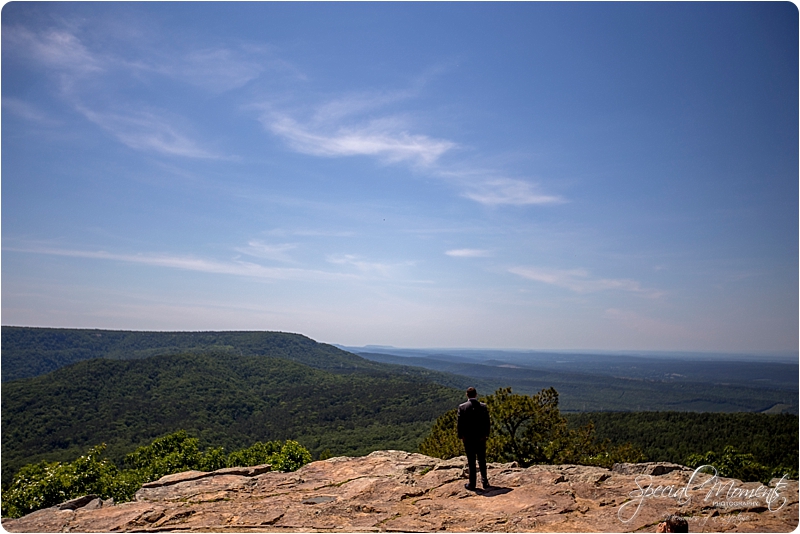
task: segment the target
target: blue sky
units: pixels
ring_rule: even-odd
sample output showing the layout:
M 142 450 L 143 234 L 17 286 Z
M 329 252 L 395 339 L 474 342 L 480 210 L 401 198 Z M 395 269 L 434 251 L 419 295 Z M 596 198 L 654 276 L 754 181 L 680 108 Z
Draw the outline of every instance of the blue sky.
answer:
M 735 351 L 761 353 L 798 349 L 798 10 L 790 3 L 7 3 L 2 10 L 2 324 L 154 330 L 283 330 L 331 343 L 439 347 Z

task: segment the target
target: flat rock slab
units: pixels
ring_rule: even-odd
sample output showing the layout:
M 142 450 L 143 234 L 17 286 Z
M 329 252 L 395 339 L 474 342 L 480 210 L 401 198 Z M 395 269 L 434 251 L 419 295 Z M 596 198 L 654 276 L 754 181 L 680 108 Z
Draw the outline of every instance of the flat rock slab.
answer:
M 400 451 L 378 451 L 362 458 L 341 457 L 311 463 L 293 473 L 269 472 L 263 467 L 237 471 L 223 470 L 212 473 L 191 472 L 173 475 L 142 487 L 134 502 L 115 504 L 90 497 L 76 502 L 87 504 L 73 509 L 48 508 L 16 520 L 4 519 L 2 525 L 9 532 L 253 531 L 263 532 L 654 532 L 658 522 L 668 513 L 687 517 L 691 532 L 792 532 L 798 525 L 798 481 L 773 480 L 769 486 L 713 477 L 673 464 L 628 464 L 615 470 L 573 465 L 519 467 L 515 464 L 489 464 L 490 489 L 466 490 L 465 458 L 442 460 Z

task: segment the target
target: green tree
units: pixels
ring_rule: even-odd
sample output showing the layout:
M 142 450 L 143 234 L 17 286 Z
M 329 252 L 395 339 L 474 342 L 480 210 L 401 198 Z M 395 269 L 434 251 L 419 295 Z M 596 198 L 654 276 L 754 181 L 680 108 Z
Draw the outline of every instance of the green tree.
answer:
M 456 457 L 465 454 L 463 443 L 458 438 L 456 433 L 457 417 L 457 409 L 454 408 L 436 419 L 431 430 L 419 446 L 419 451 L 423 454 L 434 457 L 446 459 Z
M 558 408 L 558 393 L 552 386 L 532 396 L 513 394 L 511 388 L 500 388 L 486 399 L 492 420 L 494 430 L 487 443 L 487 452 L 500 461 L 515 461 L 524 466 L 541 463 L 553 463 L 559 452 L 563 450 L 569 437 L 566 420 L 561 417 Z
M 487 442 L 487 460 L 494 462 L 509 462 L 514 461 L 523 466 L 538 464 L 572 463 L 610 467 L 614 462 L 644 460 L 643 454 L 629 444 L 612 448 L 608 440 L 600 442 L 596 439 L 593 424 L 571 430 L 558 408 L 558 392 L 551 387 L 531 396 L 514 394 L 510 388 L 502 388 L 483 399 L 489 408 L 492 425 L 491 432 Z M 450 410 L 436 420 L 430 432 L 420 445 L 420 452 L 435 457 L 450 458 L 464 454 L 463 444 L 456 437 L 457 410 Z

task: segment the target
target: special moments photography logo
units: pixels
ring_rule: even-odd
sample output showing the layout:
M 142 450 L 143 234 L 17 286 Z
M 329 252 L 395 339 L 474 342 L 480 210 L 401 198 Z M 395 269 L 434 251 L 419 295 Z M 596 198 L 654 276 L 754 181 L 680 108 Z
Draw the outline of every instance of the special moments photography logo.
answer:
M 710 465 L 704 465 L 695 469 L 685 485 L 653 485 L 653 475 L 638 475 L 635 480 L 637 488 L 628 494 L 632 499 L 620 505 L 617 516 L 622 523 L 628 523 L 636 517 L 645 503 L 653 499 L 671 499 L 679 506 L 687 504 L 695 497 L 701 497 L 713 507 L 729 509 L 763 507 L 772 512 L 778 512 L 788 501 L 780 492 L 786 487 L 785 476 L 778 480 L 774 487 L 768 487 L 762 484 L 754 487 L 745 487 L 737 484 L 738 480 L 721 478 L 716 468 Z

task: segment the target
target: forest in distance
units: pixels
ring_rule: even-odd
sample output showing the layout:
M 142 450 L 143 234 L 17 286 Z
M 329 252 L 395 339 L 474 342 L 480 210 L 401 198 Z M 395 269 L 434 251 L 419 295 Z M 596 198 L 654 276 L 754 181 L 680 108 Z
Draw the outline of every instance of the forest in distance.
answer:
M 766 394 L 787 395 L 788 406 L 798 393 L 787 387 L 745 389 L 755 409 L 738 409 L 730 404 L 719 410 L 672 409 L 644 404 L 643 410 L 569 410 L 571 390 L 589 387 L 588 374 L 539 372 L 543 387 L 522 373 L 536 370 L 479 363 L 478 371 L 497 370 L 479 380 L 467 374 L 475 369 L 456 361 L 463 374 L 418 366 L 404 355 L 399 363 L 374 361 L 297 334 L 269 332 L 170 333 L 2 327 L 2 477 L 4 487 L 22 466 L 41 461 L 71 461 L 92 447 L 105 442 L 108 457 L 119 462 L 128 452 L 182 428 L 199 439 L 202 446 L 238 450 L 258 441 L 297 440 L 316 458 L 343 455 L 362 455 L 381 448 L 416 451 L 438 417 L 463 400 L 465 386 L 476 384 L 482 394 L 493 393 L 495 384 L 527 395 L 552 386 L 559 392 L 560 407 L 571 427 L 593 423 L 597 437 L 618 445 L 632 443 L 650 460 L 683 463 L 688 455 L 722 451 L 727 445 L 769 466 L 797 465 L 798 419 L 796 413 L 762 413 L 773 400 Z M 621 398 L 657 393 L 663 384 L 653 380 L 628 380 L 611 377 L 610 391 L 620 384 L 628 386 Z M 703 402 L 714 404 L 724 392 L 740 391 L 740 386 L 720 384 L 693 392 L 696 397 L 720 390 Z M 502 372 L 517 373 L 516 382 Z M 664 382 L 671 387 L 686 385 Z
M 798 413 L 798 363 L 785 357 L 765 360 L 721 355 L 714 357 L 644 356 L 636 355 L 460 350 L 437 351 L 347 347 L 350 351 L 375 362 L 416 366 L 435 371 L 468 376 L 477 387 L 490 392 L 500 387 L 512 386 L 516 391 L 531 394 L 550 386 L 556 387 L 561 394 L 561 409 L 568 412 L 605 411 L 669 411 Z

